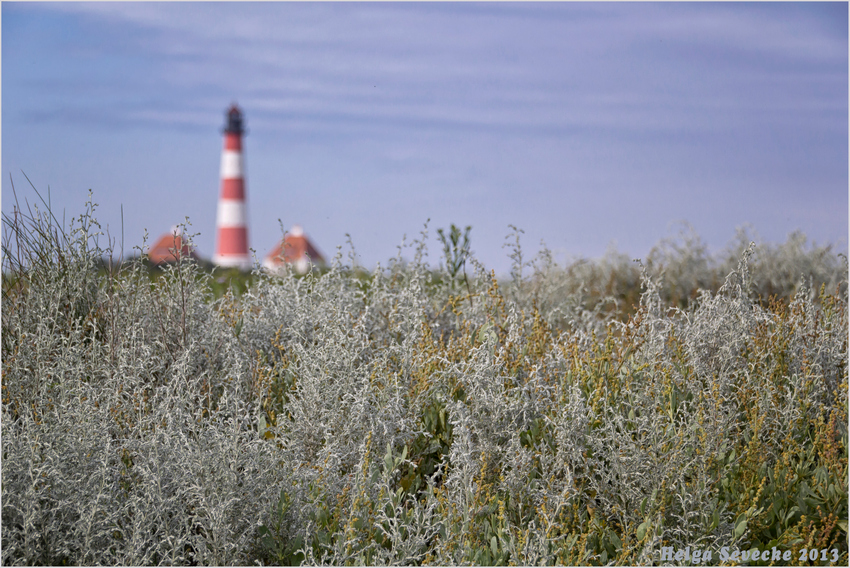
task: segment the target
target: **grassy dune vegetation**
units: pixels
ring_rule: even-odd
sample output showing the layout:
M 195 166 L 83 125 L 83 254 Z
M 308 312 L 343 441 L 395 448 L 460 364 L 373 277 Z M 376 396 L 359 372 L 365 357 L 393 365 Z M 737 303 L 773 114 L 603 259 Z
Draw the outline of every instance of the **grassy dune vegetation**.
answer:
M 741 236 L 722 254 L 711 257 L 695 235 L 659 244 L 641 264 L 617 254 L 560 266 L 546 252 L 527 260 L 515 228 L 506 245 L 514 264 L 510 278 L 499 280 L 476 260 L 458 230 L 441 234 L 445 247 L 430 266 L 424 237 L 400 248 L 399 257 L 370 272 L 348 265 L 340 252 L 327 270 L 304 276 L 255 274 L 232 287 L 187 260 L 154 275 L 142 258 L 108 269 L 91 206 L 67 228 L 45 211 L 4 219 L 2 310 L 2 564 L 477 564 L 687 564 L 661 559 L 662 548 L 710 551 L 709 564 L 720 564 L 722 548 L 792 551 L 791 564 L 848 564 L 848 299 L 846 259 L 795 234 L 783 245 L 753 247 Z

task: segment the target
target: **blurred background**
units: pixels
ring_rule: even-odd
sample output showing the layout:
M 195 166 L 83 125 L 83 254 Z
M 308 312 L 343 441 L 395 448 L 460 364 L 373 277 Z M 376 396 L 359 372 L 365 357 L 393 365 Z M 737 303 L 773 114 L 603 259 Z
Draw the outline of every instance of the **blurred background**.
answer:
M 281 229 L 300 225 L 327 259 L 350 239 L 367 269 L 396 255 L 403 239 L 417 238 L 429 218 L 429 260 L 436 266 L 443 257 L 435 229 L 471 225 L 471 251 L 500 275 L 510 271 L 509 224 L 521 228 L 524 254 L 531 258 L 544 241 L 557 261 L 600 256 L 613 249 L 642 258 L 660 241 L 692 230 L 711 251 L 723 249 L 743 226 L 756 241 L 781 244 L 794 231 L 846 253 L 848 230 L 848 7 L 846 3 L 514 3 L 65 3 L 2 3 L 2 209 L 8 216 L 14 204 L 12 183 L 20 199 L 36 199 L 23 173 L 68 219 L 81 213 L 91 188 L 101 224 L 121 240 L 127 257 L 148 232 L 148 246 L 188 216 L 199 256 L 210 259 L 214 253 L 224 114 L 234 101 L 243 109 L 247 130 L 244 145 L 250 246 L 261 260 L 281 239 Z

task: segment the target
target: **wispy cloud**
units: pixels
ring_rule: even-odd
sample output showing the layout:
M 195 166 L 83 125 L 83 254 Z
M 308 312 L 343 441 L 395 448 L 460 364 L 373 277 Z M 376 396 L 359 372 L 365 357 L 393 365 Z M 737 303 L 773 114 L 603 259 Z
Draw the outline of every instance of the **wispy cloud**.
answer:
M 791 111 L 800 100 L 783 101 L 781 92 L 798 87 L 800 77 L 790 76 L 776 86 L 777 96 L 766 100 L 749 89 L 766 59 L 798 61 L 805 65 L 810 91 L 834 80 L 835 44 L 843 38 L 823 34 L 816 21 L 801 27 L 796 19 L 764 19 L 759 10 L 748 11 L 661 4 L 648 7 L 612 7 L 607 5 L 507 6 L 484 4 L 436 9 L 428 5 L 212 4 L 109 3 L 61 4 L 58 9 L 71 11 L 108 34 L 112 27 L 124 34 L 125 49 L 162 60 L 147 80 L 146 91 L 208 92 L 217 94 L 204 103 L 220 106 L 221 95 L 232 93 L 263 112 L 288 113 L 321 121 L 359 123 L 370 118 L 377 122 L 483 128 L 544 128 L 693 129 L 712 128 L 732 110 Z M 138 90 L 139 82 L 133 69 L 120 69 L 113 76 L 125 79 L 126 89 Z M 822 62 L 827 68 L 813 77 L 810 66 Z M 660 106 L 670 110 L 662 122 L 658 120 Z M 149 114 L 154 118 L 175 117 L 161 111 Z M 83 100 L 65 100 L 66 105 L 85 105 Z

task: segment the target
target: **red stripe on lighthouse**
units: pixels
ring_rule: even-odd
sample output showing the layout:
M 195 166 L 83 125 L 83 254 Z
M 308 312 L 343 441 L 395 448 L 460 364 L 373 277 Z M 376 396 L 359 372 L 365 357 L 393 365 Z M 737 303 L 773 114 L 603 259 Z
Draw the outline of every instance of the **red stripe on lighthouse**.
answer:
M 244 255 L 248 248 L 247 231 L 247 227 L 223 227 L 218 230 L 220 242 L 218 253 L 221 255 Z
M 221 198 L 226 199 L 239 200 L 244 201 L 245 196 L 244 187 L 244 179 L 223 179 L 221 187 Z
M 241 152 L 242 150 L 241 131 L 239 134 L 235 133 L 225 132 L 225 139 L 224 150 L 232 150 Z
M 242 152 L 243 118 L 240 110 L 235 104 L 226 112 L 227 121 L 224 131 L 224 145 L 222 153 L 220 173 L 221 179 L 221 189 L 217 215 L 217 240 L 216 253 L 212 259 L 216 265 L 251 269 L 252 261 L 248 251 L 247 210 L 245 203 L 244 163 Z

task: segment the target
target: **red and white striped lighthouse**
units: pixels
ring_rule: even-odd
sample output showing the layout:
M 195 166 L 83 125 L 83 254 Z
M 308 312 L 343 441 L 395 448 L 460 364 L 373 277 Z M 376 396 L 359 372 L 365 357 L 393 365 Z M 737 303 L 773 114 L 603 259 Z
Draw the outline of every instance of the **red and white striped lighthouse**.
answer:
M 224 145 L 221 161 L 221 191 L 217 214 L 217 244 L 213 262 L 217 265 L 227 267 L 238 267 L 242 269 L 250 269 L 253 263 L 248 250 L 247 217 L 243 160 L 242 152 L 243 116 L 237 105 L 233 104 L 226 113 L 227 122 L 224 131 Z

